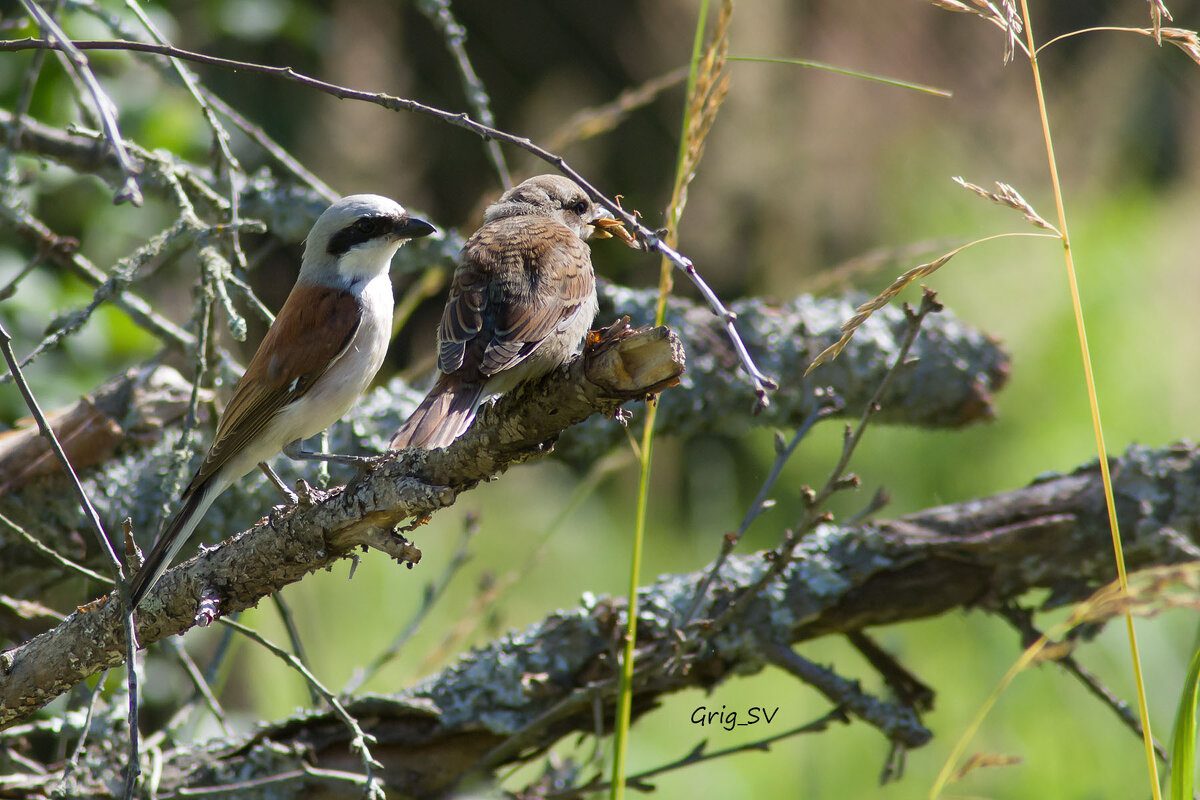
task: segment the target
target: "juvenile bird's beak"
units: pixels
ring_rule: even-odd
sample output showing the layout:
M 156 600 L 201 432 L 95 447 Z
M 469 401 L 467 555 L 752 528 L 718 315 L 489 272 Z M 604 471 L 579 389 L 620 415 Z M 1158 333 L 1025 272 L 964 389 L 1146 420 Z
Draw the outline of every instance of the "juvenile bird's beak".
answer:
M 614 224 L 620 224 L 604 206 L 596 205 L 594 208 L 594 216 L 587 225 L 585 239 L 605 239 L 612 238 L 609 228 Z
M 436 232 L 436 228 L 422 219 L 410 216 L 406 216 L 396 224 L 392 232 L 394 237 L 404 239 L 412 239 L 424 237 Z

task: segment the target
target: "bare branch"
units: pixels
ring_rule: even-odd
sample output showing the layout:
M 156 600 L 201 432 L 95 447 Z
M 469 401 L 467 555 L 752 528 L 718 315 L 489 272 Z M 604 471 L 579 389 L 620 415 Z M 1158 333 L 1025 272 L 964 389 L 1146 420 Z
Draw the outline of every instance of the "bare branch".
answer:
M 495 128 L 495 121 L 490 106 L 490 99 L 484 86 L 473 67 L 466 52 L 466 30 L 454 17 L 449 0 L 419 0 L 417 7 L 443 36 L 448 50 L 454 58 L 462 80 L 464 93 L 469 106 L 483 124 Z M 498 142 L 490 138 L 484 138 L 485 150 L 495 169 L 501 183 L 506 189 L 514 185 Z
M 560 156 L 534 144 L 530 139 L 514 135 L 472 120 L 467 114 L 450 112 L 407 99 L 380 93 L 371 93 L 334 84 L 299 73 L 290 67 L 276 67 L 215 57 L 168 46 L 125 40 L 80 40 L 72 43 L 80 50 L 123 50 L 156 54 L 234 70 L 257 73 L 285 79 L 341 99 L 351 99 L 372 103 L 388 109 L 421 114 L 467 130 L 486 139 L 494 139 L 520 148 L 551 164 L 577 183 L 595 200 L 603 205 L 637 235 L 643 249 L 660 254 L 685 273 L 700 292 L 729 337 L 740 364 L 751 378 L 760 406 L 765 406 L 768 392 L 778 387 L 777 383 L 758 368 L 742 340 L 735 323 L 736 315 L 727 308 L 702 278 L 692 261 L 662 240 L 656 232 L 643 225 L 635 215 L 625 211 L 612 197 L 606 195 L 574 169 Z M 0 51 L 60 49 L 60 42 L 28 38 L 0 42 Z
M 123 174 L 123 182 L 115 198 L 116 203 L 130 202 L 139 207 L 143 200 L 122 135 L 117 124 L 115 107 L 92 72 L 87 59 L 66 35 L 52 18 L 33 0 L 19 0 L 54 44 L 54 49 L 59 50 L 65 54 L 76 76 L 83 82 L 92 98 L 96 113 L 102 124 L 106 139 L 114 152 Z

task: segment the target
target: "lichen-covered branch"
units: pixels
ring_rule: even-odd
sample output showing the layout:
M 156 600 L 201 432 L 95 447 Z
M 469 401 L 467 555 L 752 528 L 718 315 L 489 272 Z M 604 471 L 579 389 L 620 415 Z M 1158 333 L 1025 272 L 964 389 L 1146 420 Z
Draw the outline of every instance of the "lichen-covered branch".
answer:
M 458 494 L 522 461 L 545 454 L 562 430 L 594 414 L 613 415 L 624 402 L 659 392 L 677 381 L 685 363 L 679 339 L 665 327 L 634 332 L 617 326 L 579 360 L 482 411 L 472 429 L 447 449 L 430 452 L 414 448 L 388 457 L 347 486 L 320 493 L 278 513 L 168 572 L 138 610 L 137 636 L 142 646 L 212 618 L 250 607 L 269 594 L 345 556 L 359 546 L 373 546 L 404 562 L 416 562 L 421 554 L 392 531 L 400 522 L 423 519 L 454 502 Z M 124 660 L 124 640 L 116 594 L 109 594 L 72 614 L 54 629 L 0 655 L 0 728 L 26 715 L 85 678 Z
M 749 346 L 764 369 L 783 378 L 769 409 L 755 417 L 753 387 L 737 368 L 717 321 L 703 306 L 678 298 L 669 303 L 668 323 L 688 348 L 689 366 L 679 390 L 662 394 L 658 419 L 661 433 L 685 436 L 706 433 L 736 435 L 755 425 L 796 428 L 813 409 L 815 387 L 829 385 L 844 401 L 843 415 L 859 415 L 893 361 L 907 325 L 900 309 L 885 309 L 874 317 L 834 363 L 801 380 L 805 360 L 838 336 L 838 326 L 854 301 L 800 298 L 778 307 L 752 299 L 737 304 Z M 991 395 L 1006 382 L 1008 357 L 995 341 L 944 312 L 926 320 L 912 352 L 918 362 L 898 374 L 877 418 L 886 422 L 932 427 L 956 427 L 991 416 Z M 160 478 L 171 466 L 184 407 L 175 405 L 176 415 L 153 414 L 157 426 L 130 436 L 117 445 L 117 454 L 83 477 L 99 510 L 112 521 L 131 516 L 140 540 L 146 544 L 160 525 L 161 509 L 173 505 Z M 70 532 L 78 526 L 78 508 L 64 500 L 58 479 L 51 477 L 29 483 L 0 500 L 0 512 L 49 545 L 78 560 L 90 558 L 71 541 Z M 347 419 L 331 429 L 331 448 L 337 452 L 382 452 L 395 429 L 422 396 L 398 379 L 387 386 L 368 395 Z M 227 533 L 242 527 L 279 500 L 274 489 L 254 474 L 235 485 L 211 508 L 200 531 Z M 10 593 L 30 595 L 31 580 L 46 585 L 65 575 L 29 549 L 24 541 L 0 523 L 0 561 Z M 565 431 L 553 454 L 582 468 L 624 442 L 624 431 L 609 420 L 594 419 Z M 607 284 L 602 287 L 602 322 L 628 313 L 636 324 L 652 319 L 655 292 Z M 279 463 L 279 472 L 290 482 L 304 474 L 292 463 Z M 119 416 L 111 424 L 125 425 Z
M 680 643 L 672 626 L 706 572 L 664 576 L 641 592 L 635 713 L 644 713 L 663 695 L 693 686 L 710 687 L 731 676 L 749 673 L 779 661 L 779 647 L 821 636 L 931 616 L 966 607 L 996 609 L 1032 589 L 1049 589 L 1056 603 L 1079 599 L 1114 577 L 1098 470 L 1090 465 L 1069 474 L 1043 478 L 1022 489 L 861 527 L 826 527 L 798 548 L 795 560 L 776 583 L 758 597 L 735 624 L 711 638 L 701 623 L 685 629 Z M 379 741 L 371 750 L 385 765 L 383 780 L 399 795 L 433 796 L 470 774 L 488 773 L 577 732 L 593 732 L 593 702 L 612 703 L 615 665 L 611 657 L 623 629 L 621 600 L 592 599 L 478 650 L 417 685 L 391 695 L 360 698 L 347 707 Z M 163 753 L 162 793 L 277 777 L 258 790 L 248 785 L 240 797 L 298 797 L 320 786 L 328 797 L 355 797 L 354 782 L 328 780 L 331 774 L 355 769 L 344 728 L 328 713 L 307 713 L 262 728 L 237 745 L 225 741 Z M 1200 491 L 1200 447 L 1180 445 L 1161 449 L 1134 447 L 1112 464 L 1130 569 L 1192 561 L 1200 534 L 1200 511 L 1191 501 Z M 699 617 L 712 619 L 767 567 L 760 554 L 731 557 L 706 595 Z M 93 769 L 76 773 L 72 797 L 104 797 L 102 777 L 119 768 L 119 754 L 98 744 L 87 751 Z M 7 784 L 11 797 L 44 797 L 45 776 L 30 774 L 26 786 Z M 883 728 L 906 723 L 900 718 L 875 721 Z

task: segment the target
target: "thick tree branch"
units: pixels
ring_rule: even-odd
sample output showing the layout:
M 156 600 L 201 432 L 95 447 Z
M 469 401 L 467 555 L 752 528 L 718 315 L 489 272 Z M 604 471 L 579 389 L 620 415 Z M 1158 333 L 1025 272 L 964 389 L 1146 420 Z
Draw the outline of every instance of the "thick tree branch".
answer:
M 285 509 L 167 573 L 139 609 L 137 635 L 142 645 L 250 606 L 263 597 L 347 555 L 358 546 L 373 546 L 409 564 L 419 560 L 420 552 L 392 532 L 404 520 L 421 520 L 455 501 L 458 494 L 506 470 L 509 465 L 544 455 L 562 430 L 596 413 L 612 416 L 623 403 L 658 392 L 676 382 L 683 369 L 683 350 L 678 338 L 665 327 L 634 332 L 617 326 L 581 359 L 483 410 L 473 428 L 446 450 L 410 449 L 386 458 L 365 476 L 299 506 Z M 124 636 L 118 623 L 120 606 L 112 593 L 71 615 L 58 627 L 0 655 L 0 728 L 24 716 L 88 676 L 123 661 Z
M 796 560 L 733 626 L 710 638 L 702 624 L 684 629 L 682 643 L 674 638 L 673 622 L 706 572 L 663 577 L 643 590 L 635 712 L 645 713 L 662 695 L 695 686 L 710 688 L 730 676 L 757 671 L 780 657 L 780 645 L 973 607 L 994 610 L 1034 588 L 1049 589 L 1054 603 L 1078 600 L 1113 577 L 1105 509 L 1095 465 L 1002 494 L 855 528 L 828 526 L 798 547 Z M 384 779 L 392 791 L 427 796 L 447 789 L 483 762 L 489 771 L 574 733 L 593 731 L 593 702 L 610 703 L 615 689 L 613 653 L 622 629 L 623 602 L 601 598 L 499 639 L 413 687 L 387 697 L 362 698 L 347 707 L 378 739 L 371 752 L 385 764 Z M 329 782 L 329 771 L 354 771 L 345 729 L 328 713 L 311 713 L 266 726 L 236 746 L 221 742 L 166 752 L 160 794 L 274 776 L 270 797 L 299 797 L 319 786 L 331 797 L 354 797 L 358 791 L 352 781 Z M 1191 560 L 1200 534 L 1200 513 L 1188 500 L 1200 492 L 1200 447 L 1181 445 L 1157 450 L 1135 446 L 1113 464 L 1129 567 L 1139 569 Z M 760 554 L 732 557 L 705 597 L 700 616 L 711 620 L 767 567 Z M 14 797 L 40 797 L 44 776 L 29 775 L 28 788 L 9 788 Z M 73 797 L 104 796 L 104 785 L 79 778 Z M 107 764 L 120 756 L 101 745 L 90 747 L 90 758 Z M 877 722 L 911 733 L 911 722 L 899 716 Z
M 859 415 L 894 359 L 907 324 L 900 309 L 885 309 L 871 319 L 838 360 L 805 379 L 799 378 L 807 359 L 838 337 L 838 326 L 854 306 L 853 300 L 818 300 L 802 296 L 780 307 L 751 299 L 735 304 L 758 362 L 774 374 L 788 376 L 764 413 L 753 415 L 753 388 L 737 366 L 718 323 L 705 307 L 680 298 L 670 301 L 668 323 L 686 345 L 690 360 L 679 391 L 662 394 L 658 420 L 660 433 L 687 436 L 705 433 L 736 436 L 757 425 L 794 429 L 821 401 L 814 390 L 827 385 L 844 401 L 843 415 Z M 992 394 L 1007 380 L 1008 357 L 995 341 L 944 312 L 926 320 L 912 353 L 918 362 L 898 375 L 876 419 L 896 424 L 951 428 L 990 418 Z M 140 541 L 147 543 L 161 524 L 161 510 L 175 503 L 160 479 L 173 460 L 184 406 L 160 406 L 177 412 L 172 416 L 150 414 L 159 424 L 118 444 L 117 455 L 90 473 L 85 482 L 103 516 L 114 522 L 131 515 Z M 79 524 L 77 507 L 64 501 L 59 481 L 54 477 L 32 482 L 0 500 L 0 513 L 63 554 L 92 565 L 101 564 L 94 554 L 82 553 L 70 534 Z M 397 379 L 368 395 L 344 422 L 332 427 L 331 448 L 338 452 L 379 452 L 422 395 Z M 26 541 L 0 523 L 0 561 L 9 595 L 45 598 L 44 588 L 68 575 L 29 548 Z M 268 509 L 279 496 L 266 482 L 249 476 L 222 496 L 207 515 L 200 532 L 229 532 L 249 524 L 247 509 Z M 582 468 L 624 443 L 625 431 L 605 419 L 594 419 L 564 432 L 554 455 Z M 656 292 L 607 284 L 602 287 L 602 320 L 628 313 L 636 323 L 652 320 Z M 279 463 L 279 471 L 289 482 L 305 474 L 292 463 Z M 105 424 L 133 429 L 118 416 Z M 154 394 L 135 393 L 134 408 L 142 397 L 152 401 Z

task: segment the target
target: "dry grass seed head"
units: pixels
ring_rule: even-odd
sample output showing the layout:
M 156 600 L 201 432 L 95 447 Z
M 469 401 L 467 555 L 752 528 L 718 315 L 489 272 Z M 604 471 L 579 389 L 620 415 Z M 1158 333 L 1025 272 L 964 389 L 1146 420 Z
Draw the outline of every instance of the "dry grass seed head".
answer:
M 1173 19 L 1172 15 L 1161 0 L 1148 0 L 1152 22 L 1153 34 L 1157 43 L 1161 45 L 1162 21 L 1164 18 L 1169 21 Z
M 687 67 L 680 67 L 640 85 L 623 91 L 611 102 L 577 111 L 552 134 L 547 141 L 547 149 L 556 152 L 566 149 L 570 145 L 608 132 L 616 128 L 634 111 L 651 103 L 664 91 L 675 86 L 687 78 Z
M 687 188 L 693 178 L 703 155 L 705 142 L 721 105 L 729 91 L 729 77 L 726 71 L 726 58 L 728 46 L 728 33 L 733 11 L 732 0 L 724 0 L 709 44 L 698 65 L 688 102 L 688 124 L 684 133 L 683 154 L 667 216 L 669 229 L 677 223 L 686 204 Z
M 1126 613 L 1148 617 L 1173 608 L 1200 609 L 1200 561 L 1186 564 L 1165 566 L 1140 571 L 1129 576 L 1127 594 L 1116 581 L 1106 585 L 1076 607 L 1070 618 L 1071 625 L 1104 622 Z
M 842 334 L 839 340 L 820 353 L 807 368 L 804 374 L 808 375 L 818 366 L 837 357 L 852 337 L 855 331 L 876 311 L 885 306 L 910 284 L 915 280 L 928 276 L 940 268 L 964 248 L 959 247 L 930 262 L 924 263 L 910 269 L 895 279 L 892 284 L 875 297 L 859 306 L 852 317 L 841 326 Z
M 1013 0 L 1004 0 L 1001 4 L 1004 9 L 1003 13 L 992 3 L 987 0 L 972 0 L 972 6 L 958 0 L 929 0 L 933 5 L 948 11 L 975 15 L 993 24 L 1006 33 L 1004 63 L 1010 62 L 1016 48 L 1029 55 L 1025 44 L 1019 37 L 1024 28 Z
M 1160 43 L 1164 39 L 1185 52 L 1196 64 L 1200 66 L 1200 37 L 1195 31 L 1177 28 L 1156 28 L 1154 34 Z
M 686 134 L 686 144 L 683 174 L 690 177 L 701 159 L 705 140 L 710 131 L 720 106 L 728 94 L 730 77 L 726 71 L 729 27 L 732 15 L 732 2 L 728 1 L 722 4 L 711 42 L 698 67 L 692 94 L 689 100 L 689 125 Z
M 997 192 L 992 192 L 956 176 L 954 182 L 988 200 L 1021 212 L 1027 221 L 1038 227 L 1051 231 L 1058 235 L 1058 230 L 1036 212 L 1030 204 L 1010 185 L 999 181 L 995 182 Z
M 1015 766 L 1021 764 L 1021 757 L 1012 755 L 986 753 L 978 752 L 970 757 L 959 770 L 954 773 L 953 781 L 961 781 L 970 773 L 980 768 Z

